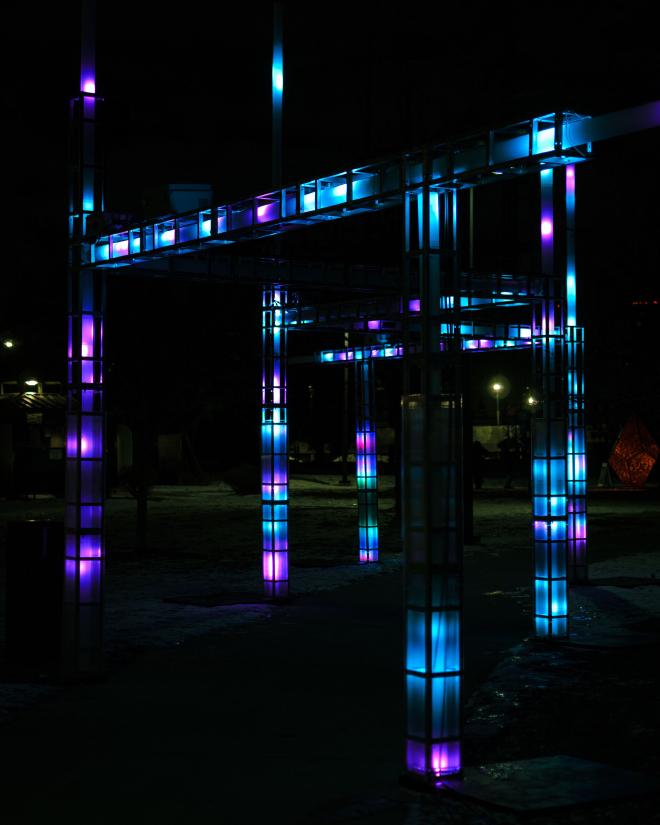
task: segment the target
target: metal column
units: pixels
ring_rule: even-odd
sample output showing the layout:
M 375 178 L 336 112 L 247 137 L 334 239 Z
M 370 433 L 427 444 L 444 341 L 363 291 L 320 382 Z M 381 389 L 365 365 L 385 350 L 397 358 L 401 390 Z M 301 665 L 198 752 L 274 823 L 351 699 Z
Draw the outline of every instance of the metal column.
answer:
M 359 563 L 378 562 L 378 491 L 376 437 L 376 428 L 374 420 L 375 393 L 374 370 L 373 361 L 369 358 L 355 362 L 356 451 L 356 477 L 358 510 Z
M 533 305 L 532 346 L 537 385 L 540 395 L 533 420 L 532 435 L 532 473 L 535 588 L 534 599 L 535 629 L 537 637 L 552 638 L 568 636 L 567 563 L 567 416 L 566 369 L 564 339 L 565 279 L 561 264 L 565 249 L 565 168 L 541 170 L 540 177 L 541 288 Z M 561 130 L 558 125 L 558 141 L 561 148 Z
M 263 343 L 262 404 L 262 514 L 263 536 L 263 572 L 265 596 L 270 599 L 282 599 L 288 597 L 288 435 L 286 393 L 286 373 L 287 331 L 284 321 L 284 307 L 287 297 L 287 292 L 274 285 L 263 290 L 262 331 Z
M 588 578 L 586 537 L 587 525 L 586 491 L 587 481 L 586 446 L 584 408 L 584 330 L 577 325 L 577 301 L 575 251 L 575 228 L 576 170 L 574 165 L 568 165 L 566 169 L 566 297 L 567 304 L 566 347 L 568 390 L 567 466 L 568 498 L 568 564 L 569 582 L 585 582 Z
M 87 223 L 91 214 L 103 208 L 101 171 L 96 157 L 96 125 L 99 101 L 95 96 L 93 3 L 84 5 L 81 92 L 71 103 L 71 165 L 69 219 L 70 248 L 68 278 L 68 343 L 65 547 L 62 672 L 66 678 L 98 674 L 102 669 L 102 606 L 104 563 L 104 496 L 105 476 L 104 453 L 103 328 L 105 300 L 105 277 L 102 271 L 84 268 L 91 262 Z
M 406 337 L 404 368 L 403 426 L 403 519 L 406 631 L 406 764 L 408 772 L 431 782 L 461 772 L 462 582 L 462 515 L 459 305 L 457 246 L 457 192 L 434 189 L 429 187 L 427 163 L 421 185 L 407 181 L 405 200 L 405 292 L 404 296 Z M 420 351 L 416 356 L 409 353 L 413 319 L 408 316 L 411 294 L 421 295 Z M 409 166 L 407 176 L 415 173 Z

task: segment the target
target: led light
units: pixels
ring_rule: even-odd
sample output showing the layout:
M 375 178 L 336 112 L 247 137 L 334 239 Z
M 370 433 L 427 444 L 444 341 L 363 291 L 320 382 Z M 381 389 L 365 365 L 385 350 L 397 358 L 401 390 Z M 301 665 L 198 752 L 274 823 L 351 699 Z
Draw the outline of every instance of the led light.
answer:
M 273 66 L 272 73 L 272 80 L 274 89 L 278 92 L 283 92 L 284 82 L 283 76 L 283 72 L 281 68 Z
M 541 223 L 541 233 L 544 238 L 550 237 L 553 232 L 553 228 L 552 221 L 548 219 L 543 219 Z
M 95 94 L 95 81 L 91 79 L 88 79 L 83 82 L 83 89 L 82 89 L 85 94 Z

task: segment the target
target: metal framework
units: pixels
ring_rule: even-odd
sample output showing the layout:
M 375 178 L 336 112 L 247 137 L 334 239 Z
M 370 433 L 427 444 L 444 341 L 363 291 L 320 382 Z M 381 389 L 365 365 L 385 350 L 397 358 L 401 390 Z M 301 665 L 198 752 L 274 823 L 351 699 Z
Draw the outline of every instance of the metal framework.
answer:
M 374 364 L 372 359 L 365 359 L 355 363 L 356 458 L 356 474 L 358 517 L 359 563 L 370 563 L 378 561 L 378 493 L 376 429 L 374 417 L 375 397 Z
M 91 266 L 105 268 L 119 267 L 236 243 L 244 240 L 275 235 L 320 222 L 339 219 L 401 205 L 406 187 L 422 183 L 423 158 L 428 158 L 429 183 L 440 186 L 467 187 L 491 183 L 528 173 L 535 173 L 543 166 L 564 165 L 571 157 L 576 163 L 588 157 L 592 142 L 660 125 L 660 105 L 654 103 L 594 118 L 584 118 L 571 113 L 549 114 L 449 143 L 427 147 L 418 151 L 258 194 L 238 202 L 220 205 L 134 226 L 99 238 L 91 247 Z
M 462 530 L 460 336 L 457 235 L 457 190 L 441 190 L 429 184 L 430 168 L 421 186 L 412 183 L 405 196 L 405 263 L 407 295 L 413 292 L 421 296 L 421 329 L 419 353 L 407 352 L 404 364 L 403 429 L 403 502 L 406 641 L 406 767 L 412 773 L 435 777 L 458 773 L 461 767 L 461 690 Z M 413 334 L 407 324 L 407 341 Z
M 286 384 L 287 329 L 283 322 L 284 306 L 287 294 L 285 290 L 274 287 L 263 291 L 263 320 L 262 324 L 263 346 L 262 417 L 261 431 L 262 445 L 262 518 L 263 540 L 263 572 L 265 596 L 270 599 L 285 599 L 288 595 L 288 436 Z
M 92 34 L 94 26 L 93 9 L 88 7 L 83 24 L 85 32 L 79 95 L 71 101 L 71 138 L 69 228 L 70 248 L 68 274 L 68 347 L 65 540 L 62 674 L 67 677 L 98 673 L 102 667 L 102 606 L 104 559 L 104 401 L 103 378 L 103 327 L 105 303 L 105 275 L 88 268 L 91 247 L 87 238 L 87 223 L 92 212 L 103 208 L 102 177 L 96 150 L 96 126 L 100 101 L 95 94 L 95 59 Z
M 102 666 L 102 601 L 104 558 L 104 443 L 103 336 L 106 272 L 129 268 L 150 277 L 252 280 L 263 287 L 262 470 L 263 567 L 266 597 L 279 600 L 288 596 L 288 430 L 286 400 L 287 334 L 291 328 L 322 325 L 392 336 L 393 341 L 321 352 L 320 363 L 355 362 L 356 386 L 359 561 L 367 563 L 378 559 L 377 484 L 372 362 L 380 358 L 404 358 L 403 433 L 403 504 L 406 636 L 406 769 L 432 783 L 461 772 L 462 590 L 462 352 L 529 347 L 540 393 L 534 416 L 533 454 L 534 606 L 536 634 L 543 639 L 565 638 L 569 630 L 567 583 L 586 579 L 586 474 L 584 424 L 583 331 L 577 320 L 574 234 L 576 165 L 589 157 L 592 142 L 660 126 L 660 102 L 593 118 L 558 112 L 291 185 L 281 186 L 281 126 L 284 80 L 281 27 L 277 22 L 273 58 L 273 185 L 270 191 L 236 202 L 165 217 L 95 238 L 90 235 L 89 217 L 103 210 L 102 181 L 96 154 L 96 125 L 100 101 L 96 94 L 92 3 L 86 3 L 80 92 L 71 105 L 73 130 L 70 226 L 65 585 L 63 673 L 74 676 L 98 673 Z M 405 248 L 403 274 L 358 268 L 237 259 L 215 254 L 228 245 L 391 207 L 403 207 Z M 540 265 L 532 277 L 468 271 L 461 269 L 458 206 L 462 189 L 470 192 L 470 267 L 473 259 L 473 188 L 524 174 L 539 177 Z M 294 284 L 313 284 L 390 293 L 359 305 L 320 308 L 288 305 L 287 290 Z M 475 322 L 473 313 L 531 306 L 530 324 Z
M 559 255 L 561 215 L 555 210 L 564 182 L 564 173 L 550 169 L 540 173 L 541 208 L 540 212 L 541 272 L 544 282 L 543 294 L 534 302 L 533 347 L 537 384 L 541 391 L 539 402 L 536 406 L 532 440 L 533 471 L 532 477 L 534 534 L 535 581 L 534 596 L 536 634 L 541 637 L 568 636 L 567 557 L 567 435 L 566 426 L 567 404 L 565 377 L 565 348 L 564 335 L 565 313 L 565 280 L 556 275 Z

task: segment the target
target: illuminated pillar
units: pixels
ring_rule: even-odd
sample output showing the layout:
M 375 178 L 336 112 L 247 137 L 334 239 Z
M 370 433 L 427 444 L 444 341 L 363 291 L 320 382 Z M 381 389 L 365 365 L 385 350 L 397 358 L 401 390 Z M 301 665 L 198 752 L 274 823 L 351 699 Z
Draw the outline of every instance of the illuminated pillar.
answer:
M 569 580 L 573 582 L 587 581 L 588 577 L 586 538 L 587 525 L 586 496 L 587 477 L 585 424 L 584 415 L 584 330 L 577 325 L 575 247 L 575 165 L 568 165 L 566 169 L 566 299 L 567 303 L 566 348 L 568 391 L 567 463 L 568 505 L 568 564 Z
M 287 297 L 287 292 L 275 286 L 263 289 L 262 331 L 263 349 L 262 398 L 262 493 L 263 555 L 263 574 L 266 599 L 282 599 L 288 597 L 288 434 L 286 396 L 286 356 L 287 332 L 284 322 L 284 307 Z
M 95 96 L 93 33 L 93 4 L 84 5 L 81 92 L 71 103 L 72 148 L 69 215 L 68 338 L 65 547 L 62 671 L 67 678 L 98 674 L 102 668 L 102 604 L 104 557 L 104 414 L 102 361 L 103 357 L 103 317 L 105 302 L 105 281 L 102 272 L 84 268 L 90 261 L 91 247 L 87 233 L 87 222 L 91 213 L 103 208 L 101 171 L 95 153 L 95 135 L 99 101 Z
M 359 563 L 378 562 L 378 506 L 376 436 L 376 428 L 374 420 L 374 368 L 372 360 L 368 359 L 355 361 L 356 435 L 356 475 L 358 506 Z
M 532 345 L 537 386 L 540 391 L 539 403 L 535 407 L 532 430 L 533 522 L 535 583 L 534 606 L 536 636 L 545 638 L 566 637 L 568 633 L 567 567 L 567 430 L 566 426 L 567 406 L 565 382 L 564 335 L 565 279 L 556 276 L 563 250 L 561 230 L 564 218 L 564 169 L 547 169 L 540 172 L 541 207 L 540 224 L 541 246 L 541 289 L 533 304 Z
M 460 337 L 457 244 L 457 192 L 434 190 L 426 184 L 409 188 L 405 195 L 405 330 L 402 493 L 405 578 L 406 643 L 406 771 L 434 784 L 442 777 L 461 774 L 461 689 L 462 665 L 461 614 L 462 585 L 462 515 L 460 375 Z M 421 313 L 416 316 L 420 337 L 416 338 L 409 311 L 411 294 L 421 296 Z M 416 354 L 411 351 L 410 343 L 416 343 Z
M 273 47 L 272 70 L 272 165 L 273 186 L 282 186 L 282 130 L 283 108 L 284 74 L 283 41 L 283 10 L 280 2 L 274 2 L 273 7 Z

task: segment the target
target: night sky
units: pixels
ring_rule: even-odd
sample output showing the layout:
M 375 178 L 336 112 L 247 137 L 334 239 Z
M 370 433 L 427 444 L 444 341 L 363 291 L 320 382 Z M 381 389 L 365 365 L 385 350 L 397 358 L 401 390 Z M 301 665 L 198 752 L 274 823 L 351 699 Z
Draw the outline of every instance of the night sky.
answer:
M 596 114 L 660 98 L 660 58 L 656 31 L 640 5 L 627 3 L 605 13 L 592 3 L 517 5 L 428 9 L 427 3 L 286 3 L 285 8 L 285 78 L 284 179 L 292 181 L 334 171 L 400 150 L 562 108 Z M 270 183 L 270 92 L 271 4 L 250 2 L 228 11 L 220 4 L 171 5 L 99 2 L 97 92 L 106 99 L 106 209 L 140 218 L 153 193 L 168 183 L 211 183 L 218 203 L 267 190 Z M 64 375 L 68 99 L 77 91 L 79 51 L 77 3 L 9 12 L 5 19 L 2 98 L 5 126 L 5 256 L 0 291 L 0 334 L 15 336 L 23 343 L 12 364 L 2 360 L 2 381 L 30 371 L 57 381 Z M 652 342 L 660 312 L 631 302 L 660 299 L 658 130 L 596 146 L 594 161 L 580 168 L 578 182 L 578 268 L 581 304 L 590 346 L 592 410 L 600 410 L 611 400 L 617 410 L 636 405 L 657 416 L 657 370 L 638 345 Z M 120 398 L 142 381 L 154 405 L 179 394 L 217 400 L 219 416 L 249 415 L 256 404 L 259 343 L 256 289 L 111 279 L 107 333 L 108 365 Z M 287 237 L 282 243 L 283 255 L 304 259 L 330 258 L 398 266 L 401 261 L 400 211 L 393 211 Z M 484 240 L 483 263 L 507 264 L 511 251 Z M 496 217 L 503 215 L 507 187 L 484 196 Z M 168 405 L 169 427 L 187 411 Z M 296 352 L 311 351 L 317 343 L 295 341 Z M 324 390 L 336 396 L 337 372 Z M 506 371 L 507 361 L 493 363 L 493 372 Z M 503 234 L 491 225 L 490 238 Z M 236 253 L 253 254 L 247 244 Z M 268 253 L 263 243 L 254 254 Z

